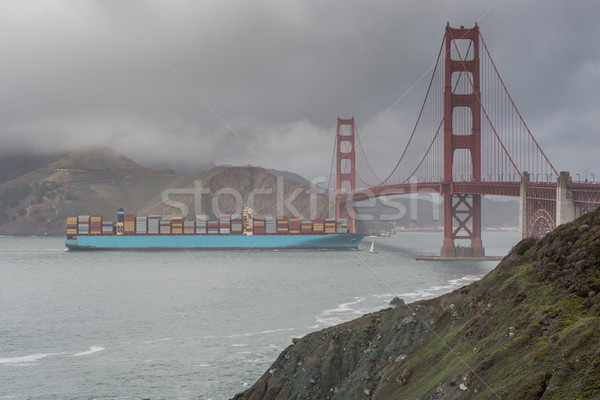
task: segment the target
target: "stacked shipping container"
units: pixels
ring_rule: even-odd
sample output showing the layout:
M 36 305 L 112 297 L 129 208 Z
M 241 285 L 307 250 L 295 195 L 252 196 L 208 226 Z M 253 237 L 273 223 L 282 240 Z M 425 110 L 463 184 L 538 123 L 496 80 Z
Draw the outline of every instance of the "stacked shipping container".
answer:
M 196 234 L 206 234 L 207 232 L 207 223 L 208 217 L 205 215 L 198 215 L 196 219 Z
M 311 234 L 313 231 L 312 225 L 312 221 L 310 220 L 304 220 L 302 221 L 301 222 L 301 233 L 304 234 Z
M 117 218 L 123 222 L 123 234 L 128 235 L 148 235 L 168 234 L 179 235 L 183 234 L 190 235 L 194 234 L 225 235 L 233 234 L 239 235 L 244 233 L 243 219 L 238 217 L 232 219 L 230 215 L 222 215 L 216 220 L 209 221 L 207 215 L 198 215 L 195 221 L 190 220 L 184 221 L 182 216 L 166 216 L 152 215 L 146 217 L 127 214 L 120 210 Z M 335 219 L 331 218 L 310 220 L 301 220 L 296 217 L 281 217 L 275 218 L 271 216 L 255 215 L 252 220 L 253 233 L 257 235 L 288 234 L 347 234 L 349 231 L 347 219 Z M 110 235 L 115 234 L 114 225 L 111 221 L 104 221 L 102 216 L 94 216 L 81 215 L 77 217 L 67 217 L 67 235 Z
M 102 235 L 110 235 L 114 234 L 114 225 L 112 221 L 103 221 L 102 224 Z
M 90 216 L 86 215 L 80 215 L 78 218 L 78 234 L 82 235 L 86 235 L 90 234 L 89 224 Z
M 213 220 L 209 220 L 207 224 L 207 233 L 210 234 L 214 235 L 219 234 L 219 221 Z
M 324 232 L 324 223 L 323 219 L 317 219 L 313 221 L 313 233 L 316 234 L 323 234 Z
M 185 222 L 184 220 L 184 234 L 195 234 L 195 222 L 186 220 Z
M 336 219 L 332 218 L 327 218 L 324 220 L 325 234 L 332 234 L 336 233 Z
M 133 214 L 124 214 L 124 223 L 123 230 L 124 234 L 129 235 L 135 234 L 135 220 L 136 216 Z
M 265 234 L 265 216 L 263 215 L 255 215 L 253 219 L 253 230 L 254 234 Z
M 289 217 L 289 228 L 288 232 L 291 234 L 299 234 L 301 229 L 300 224 L 300 219 L 297 217 Z
M 69 235 L 77 235 L 78 231 L 77 229 L 78 219 L 77 217 L 68 217 L 67 219 L 66 230 L 66 234 Z
M 231 232 L 231 217 L 229 216 L 220 216 L 219 219 L 219 234 L 230 234 Z
M 231 221 L 231 234 L 242 234 L 243 232 L 242 218 L 232 218 Z
M 171 233 L 175 235 L 179 235 L 183 234 L 183 217 L 181 216 L 173 216 L 172 219 L 171 229 Z
M 277 220 L 277 234 L 285 234 L 289 233 L 289 222 L 287 217 L 278 217 Z
M 277 223 L 276 219 L 272 216 L 266 216 L 265 219 L 265 233 L 268 234 L 276 234 L 277 232 Z
M 339 219 L 337 220 L 336 233 L 340 234 L 344 234 L 348 233 L 348 227 L 347 220 L 345 219 Z
M 160 234 L 171 234 L 171 216 L 163 216 L 159 223 L 159 230 Z
M 142 235 L 147 234 L 148 220 L 148 218 L 144 216 L 137 216 L 135 220 L 135 230 L 137 235 Z
M 92 235 L 100 235 L 102 232 L 102 225 L 103 217 L 101 216 L 91 216 L 90 219 L 89 229 L 89 233 Z
M 158 215 L 151 215 L 147 217 L 147 233 L 151 235 L 158 235 L 160 232 L 160 216 Z

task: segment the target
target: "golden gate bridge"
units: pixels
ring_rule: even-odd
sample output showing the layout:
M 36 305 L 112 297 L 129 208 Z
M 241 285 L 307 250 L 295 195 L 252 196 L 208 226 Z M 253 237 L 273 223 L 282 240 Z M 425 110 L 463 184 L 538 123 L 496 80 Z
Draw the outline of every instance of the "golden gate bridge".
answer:
M 481 236 L 481 198 L 486 195 L 520 197 L 519 228 L 521 237 L 541 237 L 558 226 L 598 207 L 600 203 L 600 185 L 592 182 L 573 182 L 567 172 L 556 170 L 529 129 L 505 85 L 476 24 L 473 28 L 452 28 L 448 23 L 438 54 L 425 97 L 408 141 L 395 165 L 387 176 L 380 177 L 375 173 L 366 155 L 353 118 L 343 119 L 338 117 L 335 150 L 335 203 L 337 218 L 348 218 L 350 230 L 355 231 L 355 216 L 353 203 L 375 197 L 415 193 L 438 193 L 443 197 L 444 217 L 444 235 L 441 250 L 441 259 L 484 258 L 485 254 Z M 466 239 L 471 242 L 468 247 L 457 246 L 457 241 Z

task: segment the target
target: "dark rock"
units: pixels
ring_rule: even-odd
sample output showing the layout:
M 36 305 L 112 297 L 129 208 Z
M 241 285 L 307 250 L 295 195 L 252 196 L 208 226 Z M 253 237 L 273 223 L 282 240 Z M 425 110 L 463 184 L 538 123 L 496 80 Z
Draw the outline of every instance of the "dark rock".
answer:
M 404 300 L 397 297 L 394 297 L 390 302 L 389 304 L 395 306 L 401 306 L 405 305 L 405 304 Z

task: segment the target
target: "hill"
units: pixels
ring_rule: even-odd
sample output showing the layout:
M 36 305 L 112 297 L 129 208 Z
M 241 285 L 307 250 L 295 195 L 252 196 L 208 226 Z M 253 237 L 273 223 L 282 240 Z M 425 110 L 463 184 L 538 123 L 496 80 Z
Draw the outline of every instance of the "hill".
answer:
M 92 148 L 71 153 L 42 167 L 35 168 L 22 175 L 0 184 L 0 235 L 63 235 L 66 216 L 86 214 L 103 215 L 108 219 L 115 219 L 118 207 L 139 215 L 158 214 L 181 214 L 181 205 L 187 206 L 192 217 L 196 211 L 213 215 L 213 199 L 222 214 L 236 213 L 236 197 L 231 193 L 239 193 L 239 208 L 251 198 L 257 213 L 274 214 L 279 207 L 283 209 L 283 215 L 290 215 L 290 208 L 295 208 L 308 218 L 314 213 L 314 218 L 326 215 L 329 205 L 328 200 L 320 195 L 311 200 L 307 186 L 276 177 L 264 169 L 255 167 L 215 167 L 207 171 L 189 174 L 175 174 L 173 170 L 155 169 L 143 166 L 106 148 Z M 199 199 L 200 207 L 194 203 L 194 189 L 201 187 L 208 192 Z M 164 194 L 171 205 L 166 204 L 163 200 Z
M 0 184 L 14 179 L 38 168 L 43 167 L 65 156 L 62 154 L 40 154 L 25 152 L 18 153 L 4 154 L 0 155 Z
M 233 398 L 237 400 L 282 399 L 410 399 L 435 400 L 482 399 L 600 399 L 600 240 L 600 210 L 560 227 L 539 241 L 529 239 L 518 243 L 496 268 L 480 281 L 435 299 L 418 302 L 366 315 L 356 320 L 309 334 L 284 350 L 275 362 L 251 388 Z

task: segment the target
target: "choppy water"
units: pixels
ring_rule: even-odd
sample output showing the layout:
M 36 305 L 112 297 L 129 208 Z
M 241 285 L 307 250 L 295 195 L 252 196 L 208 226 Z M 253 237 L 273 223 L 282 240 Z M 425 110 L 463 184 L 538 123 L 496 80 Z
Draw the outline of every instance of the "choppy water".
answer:
M 414 261 L 415 255 L 437 255 L 441 244 L 441 233 L 400 233 L 391 238 L 365 239 L 358 252 L 292 251 L 266 252 L 65 252 L 63 238 L 0 238 L 0 399 L 227 399 L 251 385 L 290 343 L 292 338 L 384 308 L 395 294 L 409 301 L 437 296 L 478 279 L 494 267 L 497 262 L 473 262 L 453 263 Z M 517 242 L 517 234 L 495 232 L 484 235 L 487 255 L 503 255 Z M 377 254 L 367 253 L 371 240 L 375 240 Z

